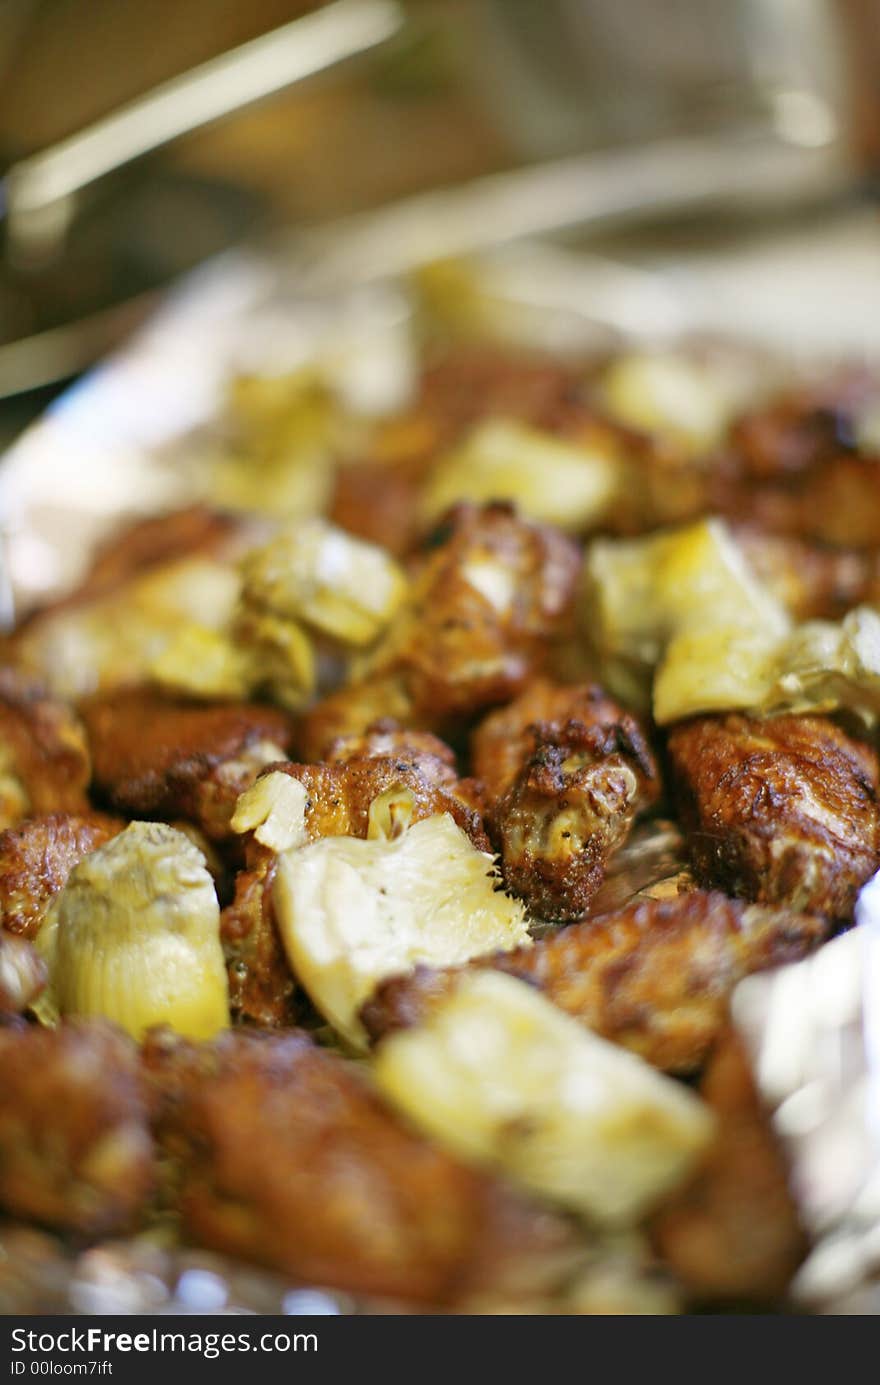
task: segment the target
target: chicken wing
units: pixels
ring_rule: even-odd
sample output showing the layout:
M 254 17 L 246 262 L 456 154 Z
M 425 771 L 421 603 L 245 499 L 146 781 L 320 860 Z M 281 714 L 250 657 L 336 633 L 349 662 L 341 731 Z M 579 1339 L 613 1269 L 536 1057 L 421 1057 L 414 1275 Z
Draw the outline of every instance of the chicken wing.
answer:
M 788 1185 L 785 1162 L 753 1085 L 748 1061 L 734 1033 L 724 1034 L 711 1058 L 700 1085 L 700 1093 L 717 1116 L 717 1137 L 698 1177 L 663 1208 L 653 1223 L 653 1241 L 660 1255 L 691 1294 L 700 1302 L 779 1303 L 808 1246 Z
M 95 788 L 114 808 L 133 816 L 173 818 L 180 817 L 194 821 L 210 839 L 221 840 L 230 835 L 229 821 L 237 799 L 267 763 L 283 759 L 293 735 L 289 716 L 278 709 L 243 703 L 203 704 L 165 697 L 147 688 L 98 695 L 82 703 L 82 712 L 93 751 Z
M 854 374 L 782 394 L 766 406 L 743 416 L 732 429 L 729 446 L 713 471 L 708 506 L 736 519 L 752 521 L 768 530 L 843 546 L 874 549 L 880 541 L 880 475 L 876 457 L 858 444 L 858 415 L 877 387 L 866 374 Z
M 855 606 L 861 604 L 880 605 L 880 552 L 870 549 L 828 547 L 790 534 L 774 534 L 749 525 L 738 525 L 734 530 L 736 540 L 758 578 L 776 596 L 795 619 L 840 619 Z
M 553 920 L 570 920 L 582 916 L 603 880 L 608 859 L 627 838 L 638 813 L 652 804 L 659 794 L 659 775 L 645 736 L 635 719 L 594 686 L 564 687 L 539 679 L 511 704 L 489 715 L 473 736 L 473 766 L 485 784 L 490 830 L 501 857 L 507 887 L 525 899 L 536 917 Z
M 112 1027 L 94 1023 L 68 1023 L 53 1031 L 30 1026 L 22 1031 L 0 1030 L 0 1206 L 8 1213 L 83 1235 L 104 1235 L 129 1229 L 137 1220 L 153 1184 L 153 1154 L 135 1044 Z
M 70 708 L 46 695 L 42 688 L 9 667 L 0 667 L 0 831 L 13 826 L 29 815 L 59 812 L 75 813 L 88 810 L 87 789 L 91 772 L 88 749 L 83 728 Z
M 368 758 L 397 758 L 419 769 L 429 781 L 443 787 L 452 788 L 458 781 L 455 752 L 444 741 L 429 732 L 401 727 L 391 718 L 385 717 L 371 724 L 362 732 L 339 737 L 328 746 L 325 758 L 330 763 L 339 763 Z
M 698 718 L 675 727 L 669 736 L 669 756 L 696 874 L 703 882 L 755 901 L 819 913 L 840 921 L 850 918 L 858 890 L 880 865 L 880 765 L 875 749 L 849 735 L 827 717 L 785 716 L 762 720 L 730 715 Z
M 29 939 L 35 937 L 50 902 L 63 887 L 73 867 L 123 829 L 123 821 L 95 812 L 81 814 L 58 813 L 28 819 L 18 827 L 8 829 L 0 835 L 0 927 Z
M 550 1000 L 592 1030 L 636 1052 L 656 1066 L 675 1073 L 696 1070 L 724 1024 L 730 990 L 744 975 L 802 957 L 825 939 L 827 928 L 821 920 L 781 911 L 743 905 L 720 894 L 693 891 L 671 899 L 640 899 L 617 913 L 570 926 L 514 952 L 478 959 L 464 968 L 435 971 L 425 968 L 381 984 L 360 1015 L 366 1029 L 375 1040 L 395 1028 L 410 1027 L 455 987 L 458 976 L 475 967 L 491 967 L 535 984 Z
M 273 892 L 277 860 L 275 853 L 252 840 L 247 844 L 245 867 L 236 876 L 234 898 L 221 914 L 220 933 L 229 981 L 229 1001 L 231 1014 L 238 1020 L 270 1028 L 290 1027 L 297 1019 L 296 987 L 279 934 L 273 903 Z
M 199 1244 L 260 1263 L 312 1283 L 436 1304 L 451 1302 L 471 1289 L 500 1286 L 515 1260 L 538 1283 L 570 1247 L 570 1233 L 557 1216 L 540 1212 L 488 1176 L 469 1168 L 423 1141 L 397 1120 L 352 1065 L 321 1050 L 300 1034 L 263 1036 L 229 1032 L 210 1048 L 192 1049 L 160 1034 L 147 1049 L 147 1065 L 158 1088 L 157 1134 L 179 1178 L 179 1205 L 185 1233 Z

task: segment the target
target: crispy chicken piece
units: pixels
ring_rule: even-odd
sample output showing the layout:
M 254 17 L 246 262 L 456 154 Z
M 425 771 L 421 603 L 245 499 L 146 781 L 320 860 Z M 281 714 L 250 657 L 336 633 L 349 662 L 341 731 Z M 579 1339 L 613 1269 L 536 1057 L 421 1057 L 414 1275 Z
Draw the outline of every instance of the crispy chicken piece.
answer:
M 280 764 L 271 767 L 296 779 L 306 787 L 305 830 L 310 841 L 329 836 L 366 837 L 370 823 L 370 807 L 374 799 L 394 788 L 408 789 L 411 801 L 411 823 L 446 811 L 481 851 L 492 850 L 478 812 L 459 794 L 454 780 L 451 786 L 431 781 L 417 764 L 397 757 L 379 756 L 318 765 Z M 234 900 L 221 915 L 221 936 L 228 965 L 231 1010 L 239 1018 L 274 1027 L 291 1024 L 296 1012 L 294 984 L 277 927 L 273 899 L 276 855 L 252 839 L 247 845 L 247 867 L 237 876 Z
M 309 794 L 305 814 L 305 829 L 310 840 L 331 836 L 365 837 L 368 831 L 370 807 L 374 800 L 387 791 L 399 787 L 409 791 L 412 800 L 410 823 L 447 812 L 480 851 L 491 851 L 491 846 L 478 812 L 452 789 L 431 781 L 416 764 L 394 756 L 351 760 L 337 764 L 284 764 L 273 767 L 299 780 L 306 788 Z
M 380 462 L 367 461 L 342 466 L 338 469 L 329 518 L 347 532 L 380 546 L 396 557 L 402 557 L 414 547 L 419 535 L 419 504 L 420 490 L 417 479 L 402 467 Z
M 124 821 L 96 812 L 81 814 L 58 813 L 27 819 L 20 827 L 7 829 L 0 836 L 0 927 L 29 939 L 35 937 L 50 902 L 64 886 L 71 871 L 83 858 L 123 830 Z
M 740 525 L 734 531 L 737 542 L 744 552 L 754 572 L 797 620 L 818 619 L 840 619 L 855 606 L 861 604 L 880 605 L 880 552 L 854 548 L 832 548 L 792 535 L 773 534 L 747 525 Z
M 880 765 L 876 751 L 865 742 L 854 739 L 827 717 L 787 716 L 758 720 L 739 715 L 698 718 L 675 727 L 669 737 L 669 755 L 696 874 L 703 883 L 720 886 L 739 896 L 843 920 L 850 918 L 858 890 L 880 865 Z
M 452 352 L 424 370 L 416 408 L 417 415 L 432 424 L 434 435 L 434 453 L 450 444 L 480 419 L 491 417 L 516 419 L 550 431 L 557 431 L 561 420 L 567 419 L 578 397 L 580 384 L 578 372 L 558 361 L 524 353 L 503 352 L 496 348 L 472 347 Z
M 727 450 L 714 471 L 708 506 L 736 519 L 752 521 L 769 530 L 842 546 L 874 549 L 880 541 L 880 474 L 876 457 L 858 448 L 857 414 L 877 389 L 867 375 L 855 374 L 783 394 L 765 407 L 743 416 L 732 429 Z
M 228 1034 L 212 1046 L 194 1049 L 161 1035 L 147 1049 L 147 1063 L 160 1092 L 157 1123 L 161 1143 L 175 1164 L 180 1181 L 179 1202 L 185 1233 L 199 1244 L 260 1263 L 308 1282 L 432 1304 L 451 1303 L 470 1289 L 502 1286 L 508 1267 L 522 1276 L 524 1262 L 538 1283 L 570 1248 L 570 1233 L 557 1216 L 539 1211 L 489 1176 L 465 1166 L 428 1144 L 397 1120 L 352 1065 L 323 1051 L 299 1033 L 275 1037 L 239 1033 Z
M 230 835 L 229 821 L 237 799 L 266 764 L 283 758 L 293 735 L 289 716 L 278 709 L 243 703 L 205 704 L 167 697 L 144 688 L 98 695 L 83 702 L 82 711 L 93 752 L 95 788 L 113 807 L 134 817 L 181 817 L 194 821 L 210 839 L 221 840 Z
M 273 904 L 273 892 L 277 860 L 274 852 L 254 841 L 247 843 L 245 868 L 237 874 L 233 901 L 221 912 L 220 935 L 228 972 L 230 1013 L 239 1020 L 269 1028 L 289 1027 L 296 1022 L 298 1012 L 297 990 L 280 937 Z
M 785 1162 L 754 1087 L 747 1059 L 735 1034 L 729 1031 L 719 1042 L 701 1082 L 700 1093 L 716 1114 L 719 1132 L 697 1179 L 664 1207 L 653 1223 L 653 1237 L 656 1249 L 686 1288 L 700 1301 L 732 1301 L 775 1304 L 781 1300 L 808 1247 L 788 1185 Z
M 367 758 L 396 759 L 415 768 L 432 784 L 449 792 L 481 813 L 485 804 L 484 786 L 477 778 L 458 778 L 455 752 L 443 740 L 429 732 L 402 727 L 393 718 L 385 717 L 368 726 L 364 732 L 339 737 L 328 747 L 325 758 L 330 763 L 340 763 Z
M 381 718 L 361 732 L 339 737 L 328 746 L 325 758 L 330 763 L 339 763 L 368 758 L 398 758 L 419 769 L 429 781 L 442 787 L 453 788 L 458 781 L 455 752 L 443 740 L 429 732 L 402 727 L 391 718 Z
M 614 732 L 572 721 L 562 728 L 538 728 L 540 744 L 508 791 L 491 809 L 491 829 L 500 853 L 506 887 L 526 901 L 532 913 L 542 919 L 564 922 L 582 917 L 603 881 L 608 860 L 627 839 L 640 808 L 651 801 L 650 788 L 655 788 L 656 778 L 646 779 L 630 742 Z
M 21 1015 L 43 991 L 47 980 L 47 968 L 30 943 L 23 938 L 0 931 L 0 1027 L 12 1017 Z
M 473 766 L 486 785 L 490 829 L 501 854 L 504 877 L 509 888 L 525 899 L 538 918 L 568 920 L 582 916 L 602 882 L 609 857 L 627 838 L 638 813 L 653 804 L 659 793 L 659 775 L 645 737 L 636 720 L 593 685 L 565 687 L 538 679 L 516 701 L 488 716 L 473 737 Z
M 88 749 L 82 726 L 70 708 L 48 696 L 40 687 L 9 667 L 0 667 L 0 830 L 13 826 L 31 814 L 88 811 L 86 792 L 91 772 Z
M 745 975 L 800 958 L 824 940 L 827 930 L 823 920 L 742 904 L 717 893 L 692 891 L 671 899 L 638 899 L 619 912 L 571 926 L 543 938 L 529 948 L 474 961 L 465 968 L 438 970 L 419 968 L 412 975 L 384 981 L 361 1012 L 362 1022 L 374 1040 L 394 1029 L 412 1026 L 454 988 L 458 977 L 475 967 L 491 967 L 533 983 L 555 1004 L 589 1028 L 635 1052 L 661 1069 L 688 1073 L 698 1068 L 725 1021 L 729 991 Z
M 140 1080 L 136 1045 L 111 1026 L 97 1023 L 68 1023 L 53 1031 L 32 1027 L 20 1031 L 0 1029 L 0 1206 L 8 1213 L 83 1235 L 100 1236 L 127 1230 L 135 1223 L 153 1184 L 153 1152 Z
M 876 392 L 876 382 L 868 372 L 852 371 L 785 390 L 760 407 L 742 415 L 731 428 L 730 443 L 742 473 L 755 484 L 778 478 L 798 477 L 820 464 L 833 461 L 856 447 L 856 415 Z
M 550 658 L 554 641 L 563 635 L 570 620 L 580 557 L 577 547 L 556 529 L 520 520 L 509 505 L 457 506 L 429 539 L 416 564 L 409 597 L 384 638 L 368 658 L 361 680 L 326 699 L 304 717 L 305 754 L 316 760 L 335 738 L 361 731 L 380 716 L 393 716 L 406 726 L 434 729 L 514 696 Z
M 562 685 L 545 678 L 537 678 L 514 700 L 487 715 L 474 732 L 471 741 L 472 764 L 475 775 L 483 782 L 488 802 L 496 801 L 502 797 L 540 745 L 538 726 L 562 728 L 572 721 L 609 731 L 618 730 L 632 743 L 632 753 L 642 764 L 642 773 L 646 779 L 656 779 L 657 771 L 646 737 L 638 722 L 598 686 L 591 684 Z

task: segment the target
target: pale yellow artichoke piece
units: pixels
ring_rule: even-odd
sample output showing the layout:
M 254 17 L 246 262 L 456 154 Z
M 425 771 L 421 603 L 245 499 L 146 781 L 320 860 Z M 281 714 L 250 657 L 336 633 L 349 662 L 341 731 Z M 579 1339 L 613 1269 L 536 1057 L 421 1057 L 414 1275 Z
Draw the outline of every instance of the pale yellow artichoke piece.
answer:
M 100 1016 L 116 1023 L 138 1040 L 151 1025 L 166 1024 L 191 1039 L 209 1039 L 229 1024 L 227 978 L 219 934 L 219 908 L 213 884 L 202 854 L 183 833 L 163 823 L 133 822 L 121 834 L 77 864 L 49 910 L 37 937 L 37 949 L 48 964 L 48 991 L 34 1009 L 41 1019 L 50 1022 L 54 1015 Z
M 458 448 L 439 461 L 427 483 L 422 502 L 423 519 L 429 523 L 458 501 L 467 500 L 479 503 L 496 500 L 512 501 L 526 517 L 575 531 L 600 522 L 617 494 L 620 482 L 620 462 L 608 451 L 558 439 L 517 421 L 498 418 L 480 423 Z
M 335 399 L 314 370 L 300 370 L 282 376 L 239 376 L 231 385 L 225 429 L 231 443 L 229 450 L 202 457 L 205 490 L 213 503 L 221 508 L 302 520 L 322 512 L 328 505 L 334 482 L 333 450 L 339 411 Z
M 372 1066 L 376 1082 L 385 1097 L 427 1134 L 459 1157 L 498 1169 L 531 1191 L 604 1224 L 621 1225 L 635 1222 L 687 1176 L 712 1137 L 714 1126 L 709 1109 L 685 1087 L 651 1068 L 643 1060 L 589 1032 L 522 980 L 487 970 L 464 976 L 454 991 L 420 1025 L 391 1034 L 380 1043 Z
M 354 537 L 326 521 L 317 519 L 290 527 L 264 547 L 252 551 L 243 562 L 243 604 L 254 612 L 265 612 L 277 618 L 294 620 L 352 646 L 364 646 L 371 643 L 382 633 L 398 609 L 408 588 L 403 571 L 382 548 Z
M 653 691 L 653 715 L 658 724 L 663 725 L 698 714 L 750 708 L 759 709 L 765 704 L 773 684 L 782 641 L 740 626 L 702 626 L 686 629 L 671 641 L 656 674 Z
M 869 607 L 858 607 L 839 622 L 812 621 L 799 626 L 789 635 L 773 640 L 756 631 L 722 627 L 685 631 L 670 643 L 654 684 L 654 716 L 660 725 L 696 714 L 726 710 L 743 710 L 759 715 L 850 710 L 872 725 L 880 715 L 880 613 Z
M 702 626 L 755 631 L 768 640 L 788 634 L 791 623 L 781 603 L 759 582 L 723 521 L 711 518 L 638 540 L 595 540 L 588 549 L 579 615 L 581 629 L 598 660 L 603 678 L 617 695 L 644 707 L 649 705 L 652 674 L 670 640 L 684 630 L 695 630 Z
M 317 681 L 317 662 L 312 640 L 307 632 L 295 620 L 250 608 L 243 602 L 234 622 L 232 637 L 248 662 L 252 671 L 255 689 L 264 689 L 274 701 L 293 711 L 299 710 L 313 696 Z
M 721 441 L 736 405 L 736 396 L 723 372 L 709 362 L 668 352 L 622 355 L 607 367 L 600 381 L 600 395 L 606 409 L 615 420 L 635 429 L 669 438 L 680 448 L 696 456 L 709 450 Z
M 253 692 L 259 681 L 256 662 L 247 650 L 236 644 L 228 633 L 193 624 L 183 625 L 152 661 L 148 669 L 151 680 L 171 692 L 182 692 L 203 699 L 245 699 Z
M 291 775 L 276 770 L 261 777 L 238 798 L 230 826 L 235 833 L 253 831 L 258 842 L 277 853 L 305 844 L 307 840 L 305 817 L 308 794 L 304 785 Z
M 358 1017 L 359 1008 L 383 978 L 409 971 L 420 963 L 438 966 L 459 964 L 481 954 L 530 943 L 522 903 L 502 893 L 492 856 L 477 850 L 446 813 L 421 820 L 395 838 L 328 837 L 280 856 L 273 898 L 280 932 L 292 969 L 318 1009 L 345 1040 L 355 1048 L 365 1048 L 365 1035 Z

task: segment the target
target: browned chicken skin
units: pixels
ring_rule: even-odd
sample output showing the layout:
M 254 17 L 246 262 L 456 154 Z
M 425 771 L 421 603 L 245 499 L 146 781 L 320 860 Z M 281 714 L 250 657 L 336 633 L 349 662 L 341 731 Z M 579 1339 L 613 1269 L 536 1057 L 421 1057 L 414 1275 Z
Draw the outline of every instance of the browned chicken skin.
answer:
M 63 888 L 73 867 L 120 832 L 125 825 L 122 821 L 97 812 L 81 814 L 58 813 L 28 819 L 17 828 L 8 829 L 0 835 L 0 927 L 28 938 L 34 938 L 53 897 Z
M 305 755 L 317 761 L 336 737 L 359 733 L 379 717 L 392 716 L 405 725 L 435 730 L 511 697 L 549 660 L 553 641 L 563 633 L 570 618 L 580 557 L 577 547 L 556 529 L 520 520 L 507 505 L 460 505 L 440 525 L 418 558 L 408 601 L 369 660 L 363 679 L 324 699 L 304 717 L 303 730 Z
M 695 870 L 702 881 L 743 897 L 845 920 L 850 918 L 858 890 L 880 865 L 880 765 L 874 748 L 848 735 L 827 717 L 785 716 L 762 720 L 730 715 L 698 718 L 672 729 L 668 751 Z
M 277 858 L 274 852 L 254 841 L 247 843 L 245 868 L 236 876 L 234 898 L 221 914 L 220 934 L 228 971 L 230 1011 L 236 1020 L 272 1028 L 287 1027 L 294 1023 L 297 1016 L 296 987 L 278 931 L 272 896 Z
M 93 754 L 95 788 L 114 808 L 131 816 L 185 818 L 195 822 L 210 839 L 221 840 L 230 834 L 229 820 L 239 795 L 250 786 L 264 765 L 285 755 L 292 737 L 291 719 L 279 709 L 244 703 L 203 704 L 164 696 L 147 688 L 100 694 L 85 701 L 81 708 Z
M 854 374 L 781 394 L 765 406 L 742 416 L 732 428 L 728 446 L 712 472 L 706 507 L 774 532 L 847 547 L 874 548 L 880 543 L 880 471 L 875 457 L 857 449 L 855 433 L 856 414 L 877 388 L 867 375 Z
M 808 1247 L 788 1185 L 785 1162 L 754 1087 L 746 1056 L 736 1035 L 729 1032 L 720 1040 L 700 1084 L 700 1092 L 718 1119 L 718 1135 L 696 1179 L 665 1206 L 653 1224 L 653 1240 L 662 1258 L 690 1293 L 700 1301 L 780 1302 Z
M 535 916 L 550 920 L 571 920 L 582 916 L 602 882 L 609 857 L 626 840 L 638 813 L 655 802 L 659 792 L 659 775 L 645 737 L 636 720 L 593 685 L 562 686 L 538 679 L 518 699 L 488 716 L 472 737 L 474 768 L 485 784 L 490 829 L 500 853 L 506 886 L 526 900 Z
M 199 1050 L 160 1036 L 147 1052 L 147 1064 L 158 1087 L 157 1135 L 178 1171 L 180 1209 L 186 1234 L 198 1243 L 318 1284 L 436 1304 L 451 1302 L 471 1289 L 502 1286 L 506 1270 L 527 1263 L 539 1283 L 544 1259 L 556 1263 L 569 1244 L 568 1228 L 554 1215 L 540 1212 L 486 1175 L 469 1168 L 419 1138 L 396 1119 L 350 1064 L 323 1051 L 299 1034 L 268 1036 L 231 1033 Z
M 744 552 L 754 572 L 796 619 L 839 619 L 857 604 L 880 604 L 880 552 L 871 549 L 837 548 L 824 546 L 793 535 L 777 535 L 744 524 L 734 528 L 737 542 Z
M 636 719 L 594 684 L 563 685 L 546 678 L 536 678 L 513 700 L 485 717 L 474 732 L 471 741 L 473 773 L 484 783 L 487 800 L 498 800 L 510 786 L 541 743 L 538 727 L 550 726 L 560 728 L 573 721 L 605 730 L 621 729 L 632 744 L 632 753 L 641 763 L 641 772 L 646 780 L 657 778 L 657 770 L 646 738 Z
M 273 766 L 303 783 L 309 793 L 305 813 L 305 828 L 311 840 L 329 836 L 348 836 L 365 837 L 368 831 L 370 807 L 374 800 L 386 791 L 399 787 L 409 791 L 412 822 L 447 812 L 480 850 L 489 851 L 491 847 L 479 814 L 465 798 L 459 797 L 455 786 L 448 788 L 430 780 L 416 765 L 401 758 L 376 757 L 368 759 L 354 759 L 343 763 L 310 765 L 286 764 Z
M 139 1220 L 153 1184 L 153 1153 L 135 1043 L 112 1027 L 93 1023 L 66 1023 L 56 1030 L 29 1027 L 19 1032 L 0 1030 L 0 1205 L 9 1214 L 89 1236 L 126 1231 Z
M 418 768 L 430 782 L 450 789 L 458 783 L 455 753 L 446 743 L 430 732 L 402 727 L 391 718 L 383 718 L 376 721 L 362 732 L 340 737 L 329 746 L 325 757 L 328 763 L 342 763 L 353 760 L 372 758 L 398 758 Z
M 40 687 L 11 668 L 0 669 L 0 830 L 13 826 L 31 814 L 88 811 L 86 794 L 91 772 L 88 749 L 83 728 L 70 708 L 46 695 Z
M 757 907 L 748 908 L 717 893 L 693 891 L 669 900 L 641 899 L 615 914 L 572 925 L 514 952 L 478 959 L 464 968 L 441 970 L 418 968 L 413 975 L 384 981 L 362 1009 L 362 1021 L 372 1038 L 415 1024 L 455 987 L 458 978 L 467 971 L 488 966 L 535 984 L 552 1002 L 592 1030 L 636 1052 L 652 1064 L 669 1071 L 688 1072 L 698 1068 L 726 1020 L 728 996 L 735 983 L 749 973 L 803 957 L 823 940 L 828 930 L 821 920 Z

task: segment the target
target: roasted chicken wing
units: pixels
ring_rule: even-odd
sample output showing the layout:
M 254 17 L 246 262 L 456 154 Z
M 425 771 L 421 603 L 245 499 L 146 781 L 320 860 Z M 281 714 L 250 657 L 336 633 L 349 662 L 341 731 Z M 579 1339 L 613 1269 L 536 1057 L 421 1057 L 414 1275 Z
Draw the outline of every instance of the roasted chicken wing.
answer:
M 123 821 L 100 813 L 91 812 L 82 814 L 58 813 L 28 819 L 18 827 L 8 829 L 0 835 L 0 927 L 29 939 L 35 936 L 52 899 L 64 885 L 73 867 L 123 829 Z
M 197 1243 L 260 1263 L 309 1282 L 435 1304 L 452 1302 L 471 1290 L 502 1287 L 508 1270 L 524 1268 L 538 1285 L 569 1247 L 569 1232 L 556 1216 L 538 1211 L 490 1178 L 432 1147 L 399 1122 L 355 1069 L 297 1034 L 273 1037 L 230 1033 L 210 1047 L 194 1050 L 160 1034 L 146 1056 L 157 1089 L 157 1129 L 162 1146 L 173 1163 L 184 1230 Z
M 764 407 L 744 415 L 731 430 L 729 444 L 714 471 L 708 498 L 709 506 L 733 518 L 754 522 L 767 530 L 843 546 L 874 549 L 880 541 L 880 473 L 875 455 L 859 441 L 859 415 L 877 389 L 868 375 L 858 373 L 781 394 Z
M 724 1024 L 730 990 L 744 975 L 805 956 L 825 938 L 827 930 L 822 920 L 758 907 L 746 907 L 717 893 L 693 891 L 668 900 L 641 899 L 617 913 L 570 926 L 517 951 L 476 960 L 464 968 L 435 971 L 422 967 L 413 974 L 383 982 L 363 1009 L 361 1019 L 374 1040 L 390 1030 L 413 1025 L 455 987 L 458 976 L 474 968 L 491 967 L 533 983 L 557 1005 L 596 1032 L 635 1051 L 657 1067 L 680 1073 L 697 1069 Z
M 53 1031 L 30 1026 L 23 1031 L 0 1030 L 0 1205 L 7 1213 L 84 1235 L 103 1235 L 127 1230 L 139 1219 L 153 1184 L 153 1151 L 140 1079 L 138 1051 L 134 1043 L 112 1027 L 93 1023 L 67 1023 Z
M 473 736 L 473 763 L 485 785 L 489 828 L 500 854 L 507 887 L 525 899 L 536 916 L 550 920 L 569 920 L 582 916 L 602 882 L 609 857 L 626 840 L 638 813 L 657 800 L 660 779 L 645 736 L 635 719 L 593 685 L 563 687 L 539 679 L 516 700 L 488 716 Z
M 700 1093 L 717 1116 L 717 1136 L 698 1177 L 664 1208 L 654 1222 L 653 1238 L 660 1255 L 691 1294 L 701 1302 L 779 1303 L 806 1251 L 806 1241 L 788 1185 L 786 1165 L 752 1081 L 748 1060 L 736 1035 L 727 1032 L 718 1043 L 700 1084 Z
M 230 835 L 229 821 L 237 799 L 266 764 L 284 758 L 292 733 L 290 718 L 279 709 L 243 703 L 203 704 L 165 697 L 149 689 L 133 689 L 94 697 L 83 702 L 82 712 L 93 751 L 95 790 L 114 808 L 135 817 L 189 818 L 212 839 L 221 840 Z
M 234 898 L 221 914 L 220 933 L 229 979 L 229 1000 L 231 1013 L 237 1020 L 272 1028 L 291 1026 L 297 1017 L 296 987 L 279 934 L 272 899 L 277 858 L 274 852 L 252 840 L 247 844 L 245 868 L 236 876 Z
M 0 830 L 13 826 L 31 814 L 86 811 L 89 807 L 86 794 L 91 772 L 88 749 L 83 728 L 70 708 L 46 695 L 42 688 L 9 667 L 0 668 Z
M 784 716 L 762 720 L 730 715 L 695 719 L 674 728 L 669 737 L 669 756 L 695 871 L 705 884 L 718 886 L 744 898 L 849 920 L 858 890 L 880 865 L 880 767 L 876 751 L 864 741 L 855 739 L 826 717 Z

